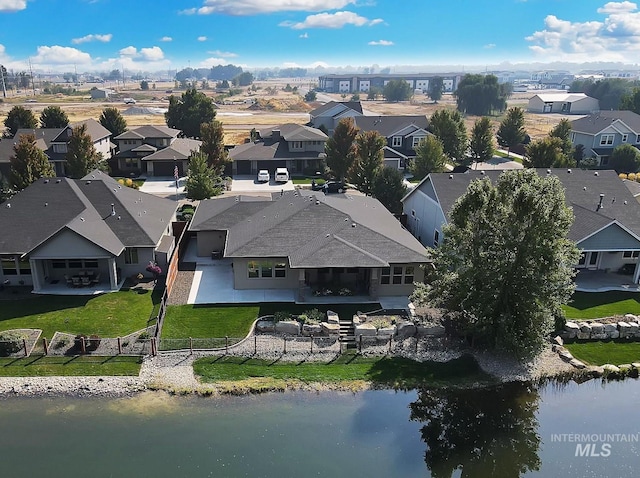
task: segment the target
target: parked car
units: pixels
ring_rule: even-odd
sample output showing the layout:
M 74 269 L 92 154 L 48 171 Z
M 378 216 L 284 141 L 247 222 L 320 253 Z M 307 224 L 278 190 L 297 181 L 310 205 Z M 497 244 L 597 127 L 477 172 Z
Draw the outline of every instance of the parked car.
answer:
M 269 182 L 270 180 L 270 175 L 268 171 L 269 170 L 260 170 L 258 173 L 257 177 L 257 181 L 260 182 Z
M 288 182 L 289 180 L 289 173 L 287 169 L 288 168 L 276 168 L 275 174 L 274 178 L 276 182 Z
M 347 187 L 344 182 L 338 181 L 328 181 L 322 188 L 324 193 L 344 193 L 347 188 Z
M 123 100 L 125 104 L 136 104 L 136 100 L 132 98 L 124 98 L 124 100 Z

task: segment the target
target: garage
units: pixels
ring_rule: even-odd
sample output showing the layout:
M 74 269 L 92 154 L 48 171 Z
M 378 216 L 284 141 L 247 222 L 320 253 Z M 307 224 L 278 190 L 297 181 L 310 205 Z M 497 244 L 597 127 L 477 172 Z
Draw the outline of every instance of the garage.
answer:
M 257 162 L 257 171 L 264 169 L 268 170 L 269 172 L 273 174 L 276 168 L 287 168 L 287 160 L 263 160 Z
M 178 168 L 178 173 L 180 177 L 184 176 L 184 163 L 181 161 L 171 162 L 167 162 L 153 161 L 153 176 L 157 176 L 174 177 L 174 168 L 177 164 Z
M 251 161 L 245 160 L 238 160 L 240 161 L 235 161 L 236 169 L 236 174 L 241 175 L 250 175 L 251 173 Z

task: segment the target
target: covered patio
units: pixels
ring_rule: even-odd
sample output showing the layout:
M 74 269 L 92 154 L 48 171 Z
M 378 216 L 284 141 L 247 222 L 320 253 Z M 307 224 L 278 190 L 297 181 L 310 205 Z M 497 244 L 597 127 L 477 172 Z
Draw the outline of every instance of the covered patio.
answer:
M 635 292 L 640 291 L 640 285 L 633 281 L 634 275 L 624 274 L 616 272 L 607 272 L 603 270 L 597 270 L 579 269 L 577 274 L 574 279 L 577 291 L 588 292 L 623 291 L 628 291 Z

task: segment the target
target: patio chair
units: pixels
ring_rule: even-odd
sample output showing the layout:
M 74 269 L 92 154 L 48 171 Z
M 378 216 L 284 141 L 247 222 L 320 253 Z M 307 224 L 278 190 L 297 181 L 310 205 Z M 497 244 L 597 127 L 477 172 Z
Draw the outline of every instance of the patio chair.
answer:
M 83 286 L 89 286 L 91 283 L 91 281 L 89 277 L 85 275 L 84 275 L 80 277 L 82 287 Z
M 79 276 L 73 276 L 72 279 L 72 286 L 75 287 L 80 287 L 81 285 L 81 281 Z
M 73 287 L 74 285 L 72 280 L 69 276 L 65 274 L 64 276 L 66 283 L 68 287 Z
M 82 277 L 86 275 L 86 271 L 82 270 L 78 272 L 78 274 L 81 278 Z
M 96 273 L 98 274 L 93 275 L 92 279 L 91 277 L 91 282 L 93 285 L 97 285 L 100 281 L 100 273 Z

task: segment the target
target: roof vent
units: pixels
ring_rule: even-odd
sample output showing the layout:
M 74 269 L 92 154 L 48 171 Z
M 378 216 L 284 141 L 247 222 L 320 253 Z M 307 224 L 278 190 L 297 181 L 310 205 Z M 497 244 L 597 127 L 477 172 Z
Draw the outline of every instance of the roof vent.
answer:
M 45 202 L 44 205 L 46 208 L 48 206 L 48 202 Z
M 329 238 L 330 236 L 331 235 L 327 233 L 325 237 Z
M 481 170 L 480 173 L 480 175 L 485 175 L 485 171 L 483 170 Z
M 7 203 L 6 207 L 9 208 L 11 208 L 11 204 L 9 203 Z
M 624 204 L 625 205 L 627 205 L 627 201 L 625 199 Z
M 567 169 L 567 173 L 570 174 L 572 173 L 572 170 L 571 169 Z
M 347 222 L 348 222 L 349 218 L 345 218 L 344 221 Z
M 57 179 L 56 181 L 56 185 L 57 184 L 61 182 L 61 179 Z
M 120 185 L 118 185 L 118 189 L 122 189 L 122 186 Z
M 83 222 L 86 220 L 82 217 L 80 217 L 80 221 Z
M 587 190 L 586 186 L 583 186 L 583 191 L 586 191 Z
M 612 204 L 615 203 L 616 199 L 614 196 L 612 199 Z
M 320 201 L 318 200 L 317 199 L 315 204 L 318 205 L 320 204 Z
M 449 176 L 449 179 L 453 179 L 453 175 L 451 173 Z
M 111 216 L 115 216 L 116 212 L 115 211 L 115 207 L 114 203 L 111 203 Z
M 603 200 L 605 195 L 602 192 L 599 196 L 600 200 L 596 210 L 599 211 L 603 206 Z
M 355 228 L 356 227 L 356 223 L 354 221 L 351 225 L 352 228 Z
M 89 181 L 88 179 L 85 183 L 86 185 L 90 185 L 91 183 L 90 179 Z
M 121 216 L 119 216 L 118 215 L 117 220 L 121 220 Z
M 49 179 L 44 179 L 44 184 L 48 184 L 49 183 Z
M 549 169 L 546 170 L 547 175 L 551 174 L 551 170 Z
M 595 171 L 594 174 L 594 176 L 598 176 L 599 175 L 598 171 Z

